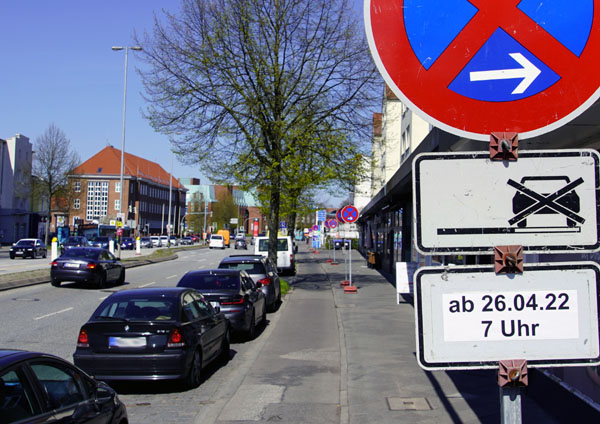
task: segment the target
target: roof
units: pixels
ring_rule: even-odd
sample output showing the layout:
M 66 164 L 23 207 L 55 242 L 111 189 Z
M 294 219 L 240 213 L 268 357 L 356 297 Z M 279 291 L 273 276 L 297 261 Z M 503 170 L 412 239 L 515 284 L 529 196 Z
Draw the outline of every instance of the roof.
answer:
M 248 263 L 261 262 L 266 260 L 265 256 L 261 255 L 256 255 L 249 254 L 245 255 L 231 255 L 222 259 L 221 263 Z
M 168 297 L 172 297 L 177 296 L 182 292 L 188 290 L 188 288 L 182 287 L 156 287 L 152 288 L 141 288 L 121 290 L 113 293 L 110 297 L 113 301 L 115 297 L 122 298 L 122 297 L 127 298 L 141 296 L 158 296 L 162 294 Z
M 171 178 L 173 188 L 186 189 L 175 177 L 166 172 L 158 163 L 124 152 L 124 166 L 123 175 L 148 179 L 158 184 L 169 186 L 169 178 Z M 72 175 L 120 176 L 121 154 L 121 150 L 115 148 L 111 146 L 107 146 L 99 152 L 81 164 L 73 171 Z

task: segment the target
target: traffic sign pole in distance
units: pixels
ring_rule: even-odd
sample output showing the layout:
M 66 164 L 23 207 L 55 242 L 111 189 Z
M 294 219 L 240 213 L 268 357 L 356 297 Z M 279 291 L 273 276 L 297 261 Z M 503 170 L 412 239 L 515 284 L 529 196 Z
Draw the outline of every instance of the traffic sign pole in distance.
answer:
M 518 132 L 521 140 L 537 136 L 558 128 L 579 115 L 596 101 L 600 96 L 600 10 L 595 0 L 559 0 L 550 2 L 538 0 L 471 0 L 467 1 L 431 0 L 364 0 L 364 17 L 367 37 L 374 61 L 387 84 L 400 100 L 433 125 L 461 137 L 487 141 L 491 132 Z
M 594 365 L 600 363 L 598 320 L 598 293 L 600 278 L 600 267 L 594 262 L 570 262 L 546 264 L 525 265 L 523 274 L 496 275 L 492 266 L 458 267 L 423 267 L 415 273 L 415 308 L 418 361 L 421 367 L 428 370 L 498 368 L 498 361 L 505 357 L 527 359 L 527 367 L 546 367 L 570 365 Z

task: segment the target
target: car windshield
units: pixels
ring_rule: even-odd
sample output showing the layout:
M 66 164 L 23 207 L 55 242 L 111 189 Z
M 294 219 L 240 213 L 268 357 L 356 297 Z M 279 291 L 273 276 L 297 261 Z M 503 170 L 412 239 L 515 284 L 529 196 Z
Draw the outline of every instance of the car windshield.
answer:
M 288 240 L 286 239 L 278 239 L 277 246 L 277 250 L 280 251 L 287 251 L 288 249 Z M 259 251 L 268 251 L 269 241 L 268 239 L 263 239 L 259 240 Z
M 34 244 L 34 240 L 19 240 L 16 244 L 16 246 L 22 247 L 26 247 L 33 246 Z
M 77 243 L 79 242 L 79 238 L 77 237 L 69 237 L 66 242 L 69 243 Z
M 67 258 L 77 258 L 90 259 L 97 260 L 99 255 L 100 250 L 96 250 L 85 248 L 72 248 L 65 251 L 60 257 Z
M 212 239 L 217 240 L 222 240 L 223 238 L 222 236 L 218 235 L 214 235 L 213 234 Z
M 243 270 L 250 274 L 265 274 L 264 266 L 259 262 L 253 263 L 221 263 L 218 268 L 224 269 Z
M 239 290 L 239 278 L 233 275 L 195 274 L 189 274 L 191 275 L 184 276 L 178 284 L 180 286 L 193 288 L 201 291 L 204 290 L 218 290 L 222 289 L 229 290 Z
M 144 297 L 134 297 L 127 299 L 119 298 L 112 301 L 109 300 L 96 311 L 93 318 L 101 320 L 105 319 L 140 320 L 147 320 L 151 321 L 156 320 L 177 320 L 178 305 L 177 298 L 168 298 L 156 296 L 146 296 Z

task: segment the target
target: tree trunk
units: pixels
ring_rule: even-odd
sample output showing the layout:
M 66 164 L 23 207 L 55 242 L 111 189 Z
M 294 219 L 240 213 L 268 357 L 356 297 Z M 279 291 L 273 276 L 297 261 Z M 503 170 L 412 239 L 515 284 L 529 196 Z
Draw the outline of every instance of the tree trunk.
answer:
M 268 227 L 269 231 L 269 249 L 268 256 L 271 260 L 273 264 L 277 265 L 277 239 L 279 223 L 280 195 L 280 186 L 281 176 L 278 168 L 272 171 L 271 180 L 270 202 L 269 223 Z

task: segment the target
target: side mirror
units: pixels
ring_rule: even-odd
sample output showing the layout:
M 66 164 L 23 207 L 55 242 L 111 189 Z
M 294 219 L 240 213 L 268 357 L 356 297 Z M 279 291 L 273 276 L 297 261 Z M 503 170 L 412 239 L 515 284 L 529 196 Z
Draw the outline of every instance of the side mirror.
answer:
M 104 405 L 110 402 L 114 402 L 115 396 L 116 395 L 114 391 L 104 383 L 100 383 L 96 388 L 95 393 L 95 402 L 100 405 Z

